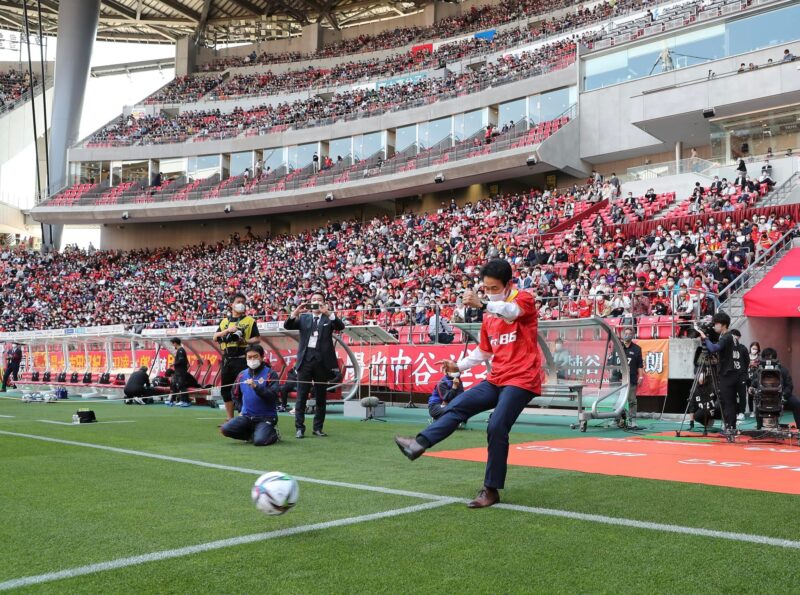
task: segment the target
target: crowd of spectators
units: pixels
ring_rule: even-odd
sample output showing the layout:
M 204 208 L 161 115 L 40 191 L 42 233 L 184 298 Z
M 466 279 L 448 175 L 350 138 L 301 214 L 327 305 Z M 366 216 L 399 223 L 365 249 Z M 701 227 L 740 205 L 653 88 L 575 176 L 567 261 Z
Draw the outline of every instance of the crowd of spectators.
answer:
M 522 45 L 532 43 L 544 38 L 608 19 L 621 9 L 630 10 L 639 8 L 647 3 L 643 0 L 631 0 L 623 3 L 603 2 L 590 9 L 581 7 L 565 15 L 531 23 L 526 27 L 512 28 L 495 34 L 492 38 L 472 37 L 442 44 L 432 51 L 412 51 L 400 53 L 381 59 L 377 58 L 344 62 L 328 68 L 309 67 L 275 74 L 271 71 L 247 74 L 234 74 L 223 83 L 219 78 L 204 81 L 208 86 L 206 99 L 225 99 L 240 96 L 265 95 L 304 90 L 324 84 L 329 87 L 350 84 L 367 79 L 394 77 L 485 54 L 494 53 Z M 162 90 L 147 99 L 145 103 L 157 103 L 176 100 L 185 89 L 185 101 L 197 100 L 197 85 L 191 85 L 182 77 L 168 87 L 168 92 Z M 596 33 L 588 33 L 581 36 L 581 41 L 585 43 L 595 39 Z M 255 63 L 261 63 L 254 53 L 246 59 Z M 199 79 L 209 78 L 201 75 L 194 75 Z
M 574 61 L 576 46 L 573 40 L 561 40 L 518 55 L 509 54 L 483 66 L 480 70 L 390 85 L 375 89 L 353 89 L 334 94 L 329 98 L 318 96 L 275 104 L 266 104 L 246 109 L 238 108 L 223 114 L 219 109 L 187 111 L 175 116 L 123 116 L 92 135 L 87 141 L 87 146 L 99 144 L 116 144 L 182 142 L 194 135 L 204 138 L 225 138 L 245 132 L 265 134 L 275 126 L 298 127 L 320 121 L 345 117 L 356 117 L 404 108 L 421 100 L 431 102 L 473 92 L 479 89 L 539 74 L 552 69 L 561 68 Z
M 30 72 L 26 71 L 20 71 L 13 69 L 4 72 L 0 72 L 0 110 L 6 106 L 14 103 L 27 92 L 31 82 Z M 34 87 L 37 83 L 38 79 L 34 75 L 33 80 Z
M 570 221 L 584 209 L 589 184 L 558 191 L 494 196 L 458 207 L 454 201 L 434 213 L 334 222 L 313 231 L 261 239 L 248 232 L 222 243 L 193 245 L 179 250 L 85 251 L 74 249 L 43 255 L 21 247 L 0 252 L 0 272 L 6 280 L 0 293 L 0 330 L 20 330 L 109 324 L 179 326 L 214 321 L 224 312 L 234 291 L 247 293 L 252 313 L 262 320 L 280 320 L 313 290 L 322 290 L 351 323 L 376 322 L 392 326 L 426 323 L 438 305 L 443 318 L 471 321 L 477 314 L 459 306 L 460 292 L 478 283 L 478 269 L 487 258 L 502 257 L 514 263 L 519 287 L 536 293 L 542 319 L 597 315 L 624 318 L 666 313 L 685 318 L 715 310 L 715 295 L 723 291 L 760 250 L 766 249 L 796 225 L 790 216 L 763 215 L 736 223 L 724 213 L 703 223 L 679 227 L 668 218 L 645 237 L 629 237 L 602 218 L 589 215 L 590 229 Z M 567 222 L 568 230 L 551 233 L 557 225 Z
M 632 0 L 606 1 L 589 8 L 580 5 L 563 17 L 533 18 L 563 9 L 572 9 L 575 4 L 574 0 L 504 0 L 498 4 L 471 8 L 467 14 L 443 19 L 428 27 L 402 27 L 384 31 L 375 35 L 364 34 L 352 39 L 331 43 L 318 51 L 310 53 L 288 52 L 264 52 L 220 59 L 200 66 L 200 71 L 220 71 L 228 68 L 258 64 L 272 64 L 330 58 L 402 47 L 416 42 L 433 41 L 490 29 L 525 19 L 514 30 L 499 32 L 495 35 L 493 51 L 528 41 L 534 41 L 546 34 L 550 35 L 606 19 L 612 16 L 653 4 L 648 0 Z M 458 46 L 457 51 L 465 51 L 474 45 L 482 50 L 487 47 L 476 38 L 443 45 L 451 47 L 435 58 L 453 59 L 446 54 Z
M 167 103 L 180 103 L 197 101 L 222 82 L 223 79 L 221 75 L 200 76 L 194 75 L 178 76 L 169 83 L 144 100 L 144 104 Z

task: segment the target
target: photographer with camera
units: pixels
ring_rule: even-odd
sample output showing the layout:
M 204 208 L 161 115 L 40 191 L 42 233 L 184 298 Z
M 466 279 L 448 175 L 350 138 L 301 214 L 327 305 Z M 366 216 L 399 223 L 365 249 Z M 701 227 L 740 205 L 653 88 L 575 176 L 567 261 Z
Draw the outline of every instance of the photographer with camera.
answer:
M 247 368 L 245 351 L 249 344 L 258 343 L 260 334 L 254 318 L 246 315 L 246 295 L 237 292 L 233 297 L 231 308 L 231 315 L 222 319 L 219 324 L 218 331 L 213 335 L 214 340 L 218 342 L 223 353 L 223 364 L 221 370 L 221 394 L 225 407 L 228 421 L 234 418 L 234 404 L 232 398 L 232 386 L 239 374 Z
M 782 387 L 782 395 L 784 403 L 784 407 L 792 412 L 795 422 L 796 427 L 800 430 L 800 398 L 793 394 L 793 382 L 790 374 L 788 370 L 778 362 L 778 356 L 777 352 L 774 348 L 768 347 L 761 351 L 761 363 L 768 361 L 776 364 L 780 371 Z
M 737 406 L 737 394 L 738 388 L 741 383 L 741 370 L 747 366 L 747 360 L 741 361 L 741 354 L 737 348 L 733 335 L 729 332 L 730 316 L 722 311 L 712 317 L 713 330 L 719 337 L 718 342 L 712 342 L 702 327 L 698 325 L 695 327 L 701 340 L 706 348 L 710 353 L 717 354 L 719 361 L 717 371 L 720 393 L 719 398 L 722 409 L 725 434 L 733 434 L 736 428 Z
M 313 382 L 315 400 L 315 413 L 313 423 L 313 435 L 319 437 L 327 437 L 323 429 L 326 414 L 327 394 L 328 385 L 340 375 L 339 365 L 333 341 L 333 331 L 340 332 L 346 328 L 344 322 L 331 311 L 322 292 L 313 292 L 308 303 L 299 304 L 284 323 L 284 329 L 299 331 L 299 343 L 295 368 L 297 372 L 297 395 L 295 407 L 295 438 L 300 439 L 304 438 L 306 428 L 305 423 L 306 403 Z

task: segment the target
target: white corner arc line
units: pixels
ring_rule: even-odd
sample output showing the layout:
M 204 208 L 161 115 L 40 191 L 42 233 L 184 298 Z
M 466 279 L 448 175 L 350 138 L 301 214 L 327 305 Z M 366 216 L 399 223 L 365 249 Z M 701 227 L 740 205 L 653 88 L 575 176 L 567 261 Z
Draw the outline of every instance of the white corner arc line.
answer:
M 572 511 L 499 503 L 494 508 L 610 525 L 624 526 L 646 530 L 666 532 L 691 536 L 716 538 L 733 541 L 773 546 L 800 550 L 800 541 L 752 534 L 739 533 L 645 521 Z M 83 447 L 193 465 L 197 466 L 257 475 L 263 474 L 262 470 L 250 469 L 121 448 L 8 431 L 0 430 L 0 435 L 33 439 L 42 441 Z M 316 484 L 431 500 L 439 502 L 446 498 L 449 502 L 465 503 L 469 500 L 426 493 L 360 484 L 295 476 L 298 481 Z
M 326 529 L 346 526 L 408 514 L 444 506 L 460 500 L 452 498 L 443 498 L 438 500 L 392 510 L 277 530 L 214 541 L 176 549 L 158 551 L 59 571 L 9 580 L 0 583 L 0 591 L 35 585 L 60 580 L 152 562 L 156 562 L 221 549 Z

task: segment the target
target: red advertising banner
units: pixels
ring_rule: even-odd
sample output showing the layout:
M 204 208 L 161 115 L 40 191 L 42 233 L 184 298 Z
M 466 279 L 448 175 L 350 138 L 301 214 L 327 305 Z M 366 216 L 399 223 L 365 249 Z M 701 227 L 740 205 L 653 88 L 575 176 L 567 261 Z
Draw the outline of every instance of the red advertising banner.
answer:
M 433 43 L 425 43 L 427 44 L 422 44 L 415 46 L 411 48 L 412 55 L 416 55 L 416 54 L 421 52 L 431 54 L 433 53 Z
M 383 386 L 398 392 L 430 393 L 442 376 L 438 362 L 445 359 L 459 360 L 465 353 L 463 345 L 415 345 L 394 344 L 369 346 L 350 346 L 361 368 L 361 383 Z M 669 339 L 637 341 L 643 350 L 644 366 L 644 380 L 636 393 L 649 396 L 667 396 L 669 352 Z M 599 383 L 605 349 L 605 341 L 577 341 L 570 355 L 570 365 L 575 368 L 567 370 L 567 378 L 579 378 L 588 385 Z M 155 349 L 137 350 L 135 363 L 130 350 L 112 351 L 111 370 L 130 370 L 139 366 L 152 366 L 157 374 L 173 364 L 173 356 L 163 349 L 154 363 Z M 69 354 L 70 370 L 82 372 L 88 370 L 94 373 L 105 372 L 108 368 L 105 351 L 89 351 L 88 356 L 83 352 L 73 352 Z M 485 379 L 488 371 L 484 364 L 462 373 L 465 389 Z M 63 352 L 49 353 L 49 370 L 60 371 L 65 368 Z M 201 357 L 215 369 L 221 364 L 221 356 L 217 351 L 200 352 Z M 32 370 L 46 369 L 44 351 L 34 351 Z M 194 354 L 189 354 L 190 370 L 196 369 L 200 363 Z M 287 362 L 295 354 L 292 350 L 282 353 Z M 344 378 L 351 381 L 354 373 L 349 367 Z M 270 352 L 270 359 L 275 363 L 276 355 Z M 606 370 L 604 382 L 609 381 L 609 374 Z

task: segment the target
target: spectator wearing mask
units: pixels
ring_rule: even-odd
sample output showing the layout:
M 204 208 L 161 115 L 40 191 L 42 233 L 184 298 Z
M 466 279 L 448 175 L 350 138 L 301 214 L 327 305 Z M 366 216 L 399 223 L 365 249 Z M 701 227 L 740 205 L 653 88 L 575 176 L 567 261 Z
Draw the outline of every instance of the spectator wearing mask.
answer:
M 455 336 L 453 328 L 450 324 L 448 319 L 443 316 L 440 311 L 439 306 L 437 306 L 433 315 L 430 316 L 428 324 L 428 334 L 432 342 L 445 344 L 449 344 L 453 342 Z

